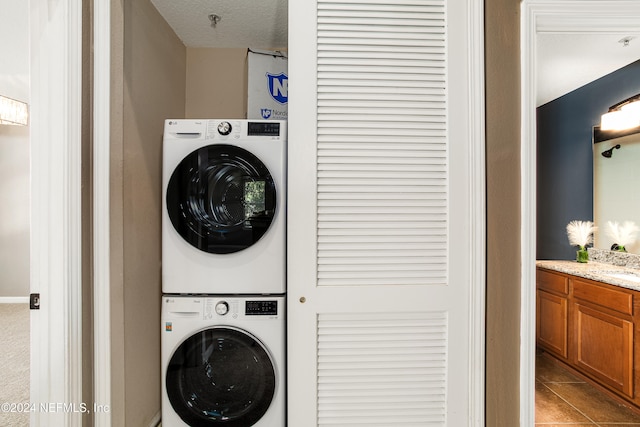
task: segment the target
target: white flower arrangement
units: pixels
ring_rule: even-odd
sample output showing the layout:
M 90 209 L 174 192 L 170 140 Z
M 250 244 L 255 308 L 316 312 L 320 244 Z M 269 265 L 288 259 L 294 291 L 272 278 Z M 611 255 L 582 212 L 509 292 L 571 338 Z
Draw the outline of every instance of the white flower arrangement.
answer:
M 621 225 L 617 222 L 608 221 L 607 226 L 608 224 L 607 234 L 614 242 L 614 244 L 618 246 L 618 251 L 626 252 L 625 247 L 635 242 L 637 234 L 640 229 L 633 221 L 626 221 Z
M 579 246 L 581 250 L 585 251 L 585 246 L 593 242 L 593 234 L 597 228 L 591 221 L 578 221 L 574 220 L 569 223 L 566 228 L 569 242 L 572 246 Z

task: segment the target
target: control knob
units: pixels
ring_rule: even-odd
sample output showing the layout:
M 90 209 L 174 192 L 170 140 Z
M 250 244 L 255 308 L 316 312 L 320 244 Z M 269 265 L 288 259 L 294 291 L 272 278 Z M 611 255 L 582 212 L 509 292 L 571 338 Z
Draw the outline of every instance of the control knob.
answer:
M 227 314 L 229 310 L 229 306 L 227 302 L 223 301 L 219 302 L 215 305 L 215 310 L 218 315 L 225 315 Z
M 223 122 L 219 123 L 217 129 L 219 134 L 224 136 L 230 134 L 232 130 L 232 127 L 230 123 L 225 121 L 226 122 Z

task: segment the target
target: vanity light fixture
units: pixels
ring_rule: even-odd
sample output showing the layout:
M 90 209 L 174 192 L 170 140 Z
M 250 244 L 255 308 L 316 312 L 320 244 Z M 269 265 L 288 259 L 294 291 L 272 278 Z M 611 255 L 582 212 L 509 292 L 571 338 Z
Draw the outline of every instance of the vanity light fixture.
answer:
M 633 128 L 640 126 L 640 94 L 638 94 L 614 105 L 610 107 L 607 113 L 602 115 L 600 129 L 604 131 L 611 130 L 621 130 Z
M 0 95 L 0 125 L 28 125 L 28 106 L 26 103 Z

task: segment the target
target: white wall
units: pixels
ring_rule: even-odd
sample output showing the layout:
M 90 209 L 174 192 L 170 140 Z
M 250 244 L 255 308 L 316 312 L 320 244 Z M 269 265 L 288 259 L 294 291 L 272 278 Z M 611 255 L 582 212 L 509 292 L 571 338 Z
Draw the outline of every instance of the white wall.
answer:
M 0 0 L 0 42 L 0 48 L 3 58 L 0 62 L 0 94 L 6 96 L 28 102 L 29 96 L 29 43 L 28 36 L 29 26 L 27 1 Z
M 29 291 L 29 127 L 0 125 L 0 298 L 5 297 L 27 296 Z M 28 1 L 0 0 L 0 51 L 4 57 L 0 64 L 0 95 L 28 102 L 29 98 Z

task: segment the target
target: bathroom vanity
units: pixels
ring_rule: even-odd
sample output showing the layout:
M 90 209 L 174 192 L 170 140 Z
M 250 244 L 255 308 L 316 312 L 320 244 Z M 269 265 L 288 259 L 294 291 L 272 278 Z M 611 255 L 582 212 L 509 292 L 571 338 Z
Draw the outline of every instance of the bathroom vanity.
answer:
M 574 261 L 537 261 L 537 284 L 536 335 L 538 347 L 544 350 L 579 373 L 591 379 L 616 395 L 640 408 L 640 270 L 601 262 L 578 263 Z

